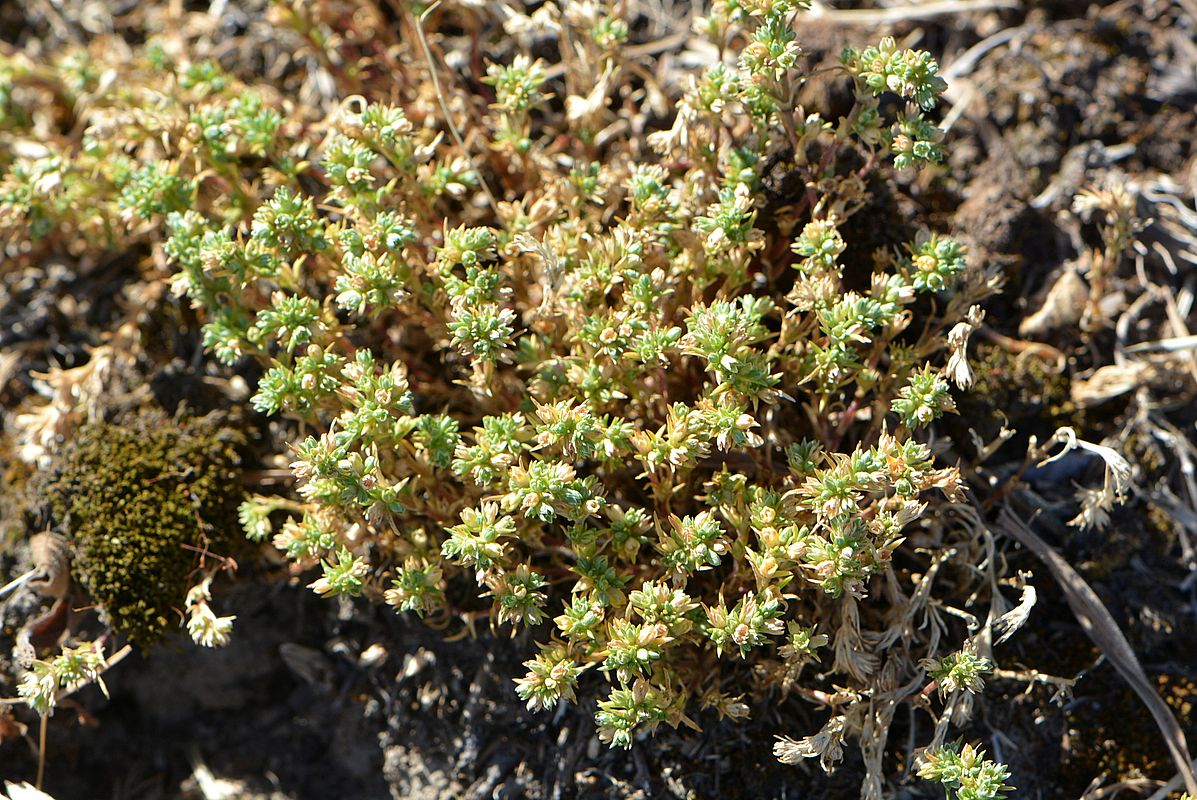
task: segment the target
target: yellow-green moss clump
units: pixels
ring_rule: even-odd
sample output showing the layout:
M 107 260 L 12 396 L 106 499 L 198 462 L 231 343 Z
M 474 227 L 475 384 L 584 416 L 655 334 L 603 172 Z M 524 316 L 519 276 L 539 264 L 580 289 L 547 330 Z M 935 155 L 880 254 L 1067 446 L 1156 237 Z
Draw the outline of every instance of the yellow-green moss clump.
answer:
M 92 424 L 83 428 L 63 452 L 63 463 L 49 494 L 56 519 L 67 526 L 75 547 L 74 573 L 116 629 L 141 644 L 150 644 L 179 622 L 184 599 L 203 550 L 226 556 L 238 541 L 236 511 L 243 494 L 238 480 L 239 448 L 244 438 L 216 417 L 171 419 L 159 411 L 146 411 L 119 424 Z

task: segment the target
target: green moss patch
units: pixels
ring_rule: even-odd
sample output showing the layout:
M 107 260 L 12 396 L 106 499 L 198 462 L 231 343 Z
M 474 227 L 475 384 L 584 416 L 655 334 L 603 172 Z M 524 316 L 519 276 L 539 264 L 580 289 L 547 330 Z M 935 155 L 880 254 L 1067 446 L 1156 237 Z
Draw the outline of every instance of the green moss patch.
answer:
M 68 529 L 76 551 L 73 572 L 116 629 L 140 644 L 153 643 L 182 619 L 179 613 L 204 551 L 226 556 L 239 541 L 235 510 L 243 495 L 239 480 L 239 449 L 245 439 L 216 416 L 172 419 L 159 411 L 145 411 L 119 424 L 102 423 L 85 426 L 63 452 L 63 463 L 49 493 L 55 518 Z

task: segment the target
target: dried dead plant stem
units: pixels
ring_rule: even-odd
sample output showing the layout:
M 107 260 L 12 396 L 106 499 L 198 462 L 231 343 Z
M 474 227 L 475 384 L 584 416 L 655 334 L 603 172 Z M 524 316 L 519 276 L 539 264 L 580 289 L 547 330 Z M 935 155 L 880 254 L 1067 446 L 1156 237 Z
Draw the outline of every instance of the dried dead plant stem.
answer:
M 39 735 L 38 766 L 35 784 L 35 788 L 39 791 L 42 791 L 46 758 L 48 717 L 48 714 L 42 714 L 40 720 Z
M 1010 351 L 1017 353 L 1019 358 L 1030 356 L 1038 357 L 1045 361 L 1049 359 L 1054 360 L 1057 372 L 1062 372 L 1067 364 L 1067 357 L 1059 350 L 1045 343 L 1020 340 L 999 333 L 988 327 L 980 327 L 977 332 L 986 339 Z
M 424 11 L 415 21 L 415 30 L 428 66 L 430 75 L 441 110 L 450 133 L 465 158 L 473 165 L 473 159 L 454 122 L 438 77 L 438 71 L 424 31 L 424 25 L 427 19 L 440 5 L 440 0 L 436 1 Z M 476 168 L 479 184 L 486 196 L 493 212 L 499 213 L 497 201 L 481 171 Z
M 944 0 L 911 4 L 883 9 L 833 9 L 818 0 L 814 0 L 804 16 L 840 24 L 861 25 L 879 25 L 925 19 L 954 14 L 1001 9 L 1019 9 L 1022 5 L 1021 0 Z

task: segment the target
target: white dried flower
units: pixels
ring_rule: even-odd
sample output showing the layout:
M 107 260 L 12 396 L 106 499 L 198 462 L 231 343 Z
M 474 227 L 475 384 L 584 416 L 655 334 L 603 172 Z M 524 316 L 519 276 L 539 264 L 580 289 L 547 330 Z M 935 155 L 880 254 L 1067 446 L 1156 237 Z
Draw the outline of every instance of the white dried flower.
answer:
M 211 599 L 210 590 L 211 574 L 200 583 L 190 589 L 186 597 L 185 604 L 188 613 L 187 630 L 193 641 L 204 647 L 223 647 L 229 642 L 235 615 L 217 616 L 211 609 L 209 603 Z
M 782 763 L 793 764 L 804 758 L 819 758 L 820 765 L 825 772 L 830 772 L 842 757 L 842 745 L 846 723 L 844 715 L 831 718 L 825 726 L 816 734 L 797 740 L 787 737 L 779 737 L 774 746 L 774 754 Z
M 973 305 L 969 310 L 964 321 L 956 324 L 948 333 L 948 345 L 950 354 L 947 364 L 947 373 L 958 387 L 965 389 L 970 387 L 974 381 L 974 375 L 967 360 L 967 350 L 969 338 L 974 330 L 979 327 L 986 313 L 978 306 Z

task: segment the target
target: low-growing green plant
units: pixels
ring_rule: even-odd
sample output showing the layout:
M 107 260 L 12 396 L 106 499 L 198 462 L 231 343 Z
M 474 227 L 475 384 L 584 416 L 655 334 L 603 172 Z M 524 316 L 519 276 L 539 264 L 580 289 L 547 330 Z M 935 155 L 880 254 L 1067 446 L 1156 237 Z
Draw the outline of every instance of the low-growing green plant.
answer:
M 944 85 L 931 54 L 898 48 L 893 40 L 844 52 L 837 66 L 816 71 L 802 58 L 791 0 L 719 1 L 695 28 L 733 58 L 697 71 L 677 88 L 673 125 L 630 142 L 610 101 L 619 86 L 625 110 L 650 102 L 619 46 L 630 31 L 617 6 L 548 4 L 536 14 L 561 34 L 562 69 L 500 48 L 484 79 L 494 103 L 451 108 L 433 85 L 398 86 L 390 98 L 345 97 L 328 115 L 283 103 L 270 86 L 246 86 L 211 61 L 163 62 L 151 44 L 82 110 L 82 148 L 8 159 L 0 186 L 0 226 L 11 241 L 71 231 L 86 241 L 156 241 L 172 266 L 171 289 L 200 312 L 206 350 L 229 367 L 255 360 L 263 369 L 251 406 L 301 425 L 290 458 L 298 500 L 257 494 L 239 507 L 246 534 L 320 574 L 310 585 L 320 595 L 362 595 L 420 615 L 455 615 L 463 602 L 452 576 L 467 574 L 502 630 L 534 626 L 539 644 L 514 688 L 532 710 L 577 700 L 584 679 L 598 690 L 598 735 L 621 748 L 661 725 L 691 724 L 701 710 L 742 718 L 755 688 L 800 695 L 833 710 L 827 728 L 785 752 L 834 765 L 844 736 L 863 737 L 869 697 L 913 699 L 930 679 L 946 694 L 976 690 L 989 663 L 969 650 L 943 658 L 943 625 L 931 637 L 907 621 L 927 598 L 917 589 L 927 556 L 903 543 L 913 535 L 929 546 L 944 529 L 928 511 L 961 499 L 961 475 L 934 457 L 929 430 L 954 407 L 951 381 L 967 384 L 966 331 L 997 279 L 971 264 L 961 243 L 930 231 L 906 245 L 863 252 L 844 233 L 867 199 L 871 176 L 933 166 L 944 157 L 933 115 Z M 1003 792 L 1004 770 L 967 750 L 930 756 L 923 774 L 984 798 Z M 796 101 L 810 81 L 841 81 L 855 97 L 846 115 L 827 119 Z M 206 581 L 186 598 L 195 637 L 212 643 L 228 638 L 230 622 L 211 613 Z M 298 3 L 275 10 L 311 43 L 325 36 Z M 773 171 L 784 168 L 800 187 L 790 196 L 770 196 Z M 145 635 L 162 629 L 163 601 L 130 631 Z M 413 48 L 404 69 L 442 70 Z M 26 64 L 4 65 L 16 87 Z
M 1004 765 L 985 758 L 985 752 L 967 744 L 956 743 L 933 752 L 925 753 L 919 771 L 920 776 L 943 784 L 948 791 L 949 798 L 954 796 L 958 800 L 998 800 L 1014 787 L 1005 785 L 1010 773 Z
M 68 693 L 94 681 L 106 692 L 101 675 L 107 665 L 100 643 L 89 643 L 72 648 L 65 648 L 51 660 L 35 660 L 17 688 L 19 697 L 41 715 L 48 715 L 54 710 L 62 693 Z

